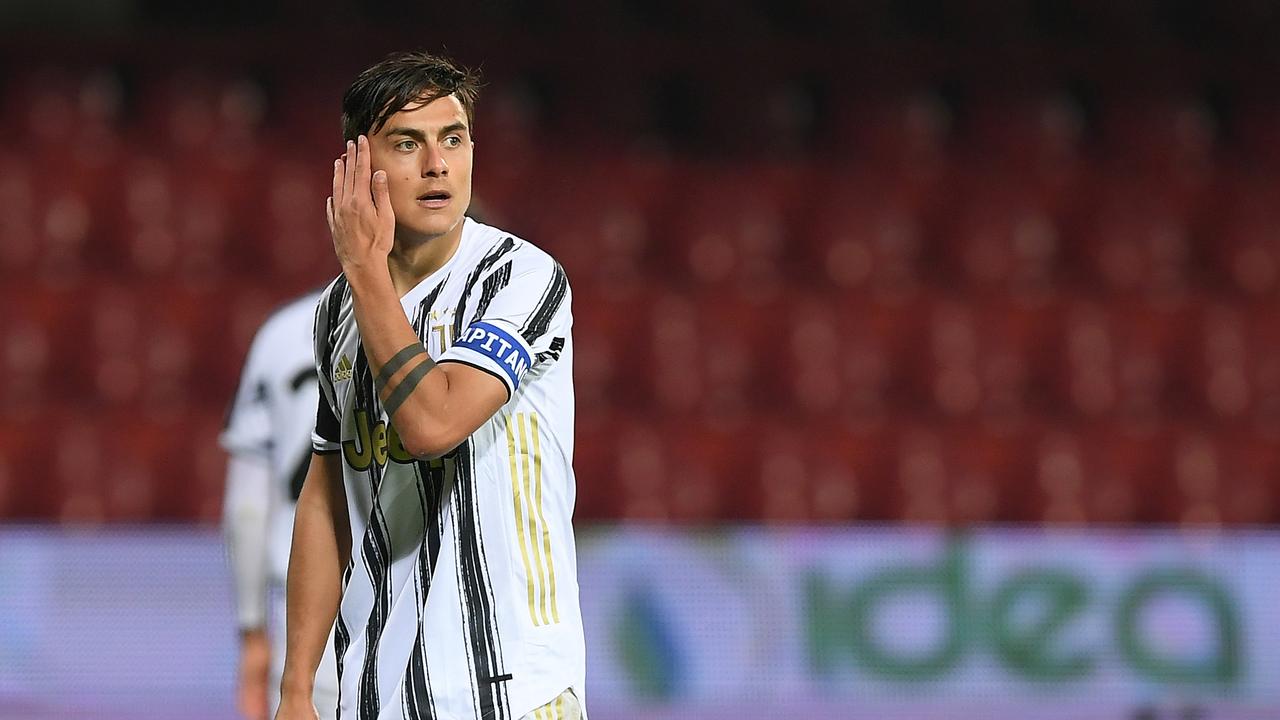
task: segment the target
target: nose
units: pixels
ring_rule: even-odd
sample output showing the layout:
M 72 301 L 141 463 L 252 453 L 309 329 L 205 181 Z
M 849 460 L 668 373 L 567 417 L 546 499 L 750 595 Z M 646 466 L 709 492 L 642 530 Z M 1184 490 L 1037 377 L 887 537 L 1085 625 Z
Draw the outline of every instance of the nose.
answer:
M 423 156 L 422 177 L 427 177 L 436 178 L 448 176 L 448 165 L 440 148 L 429 143 Z

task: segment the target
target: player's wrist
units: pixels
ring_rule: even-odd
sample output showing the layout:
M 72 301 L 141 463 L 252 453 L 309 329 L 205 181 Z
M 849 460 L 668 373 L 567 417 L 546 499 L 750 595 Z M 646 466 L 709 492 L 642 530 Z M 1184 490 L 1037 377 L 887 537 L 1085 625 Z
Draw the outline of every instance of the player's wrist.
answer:
M 314 680 L 315 672 L 294 671 L 286 667 L 282 676 L 280 689 L 282 698 L 292 697 L 310 699 L 314 690 Z
M 391 277 L 386 255 L 374 255 L 369 257 L 360 259 L 348 258 L 343 259 L 342 266 L 345 277 L 354 290 L 371 287 L 391 286 Z

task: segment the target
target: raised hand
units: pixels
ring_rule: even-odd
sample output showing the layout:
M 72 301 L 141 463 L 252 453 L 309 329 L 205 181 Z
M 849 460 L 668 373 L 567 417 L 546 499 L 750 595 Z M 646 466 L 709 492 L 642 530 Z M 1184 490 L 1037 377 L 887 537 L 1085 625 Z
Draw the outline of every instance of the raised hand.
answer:
M 393 247 L 395 223 L 385 171 L 372 172 L 369 142 L 365 135 L 360 135 L 355 142 L 348 141 L 345 153 L 335 161 L 333 177 L 332 195 L 328 199 L 326 212 L 336 255 L 345 272 L 349 273 L 372 269 L 385 270 L 387 257 Z

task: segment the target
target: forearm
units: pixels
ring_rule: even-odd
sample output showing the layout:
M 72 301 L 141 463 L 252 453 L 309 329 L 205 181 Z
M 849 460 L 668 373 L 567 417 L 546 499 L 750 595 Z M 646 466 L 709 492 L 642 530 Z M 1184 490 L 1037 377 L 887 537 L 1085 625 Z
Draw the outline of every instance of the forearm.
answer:
M 435 366 L 406 317 L 389 275 L 384 272 L 360 272 L 349 276 L 357 325 L 360 330 L 361 340 L 380 398 L 402 437 L 412 445 L 431 446 L 433 442 L 412 442 L 416 438 L 437 438 L 449 434 L 449 379 L 447 373 Z M 423 456 L 431 448 L 423 447 L 413 454 Z
M 228 461 L 223 523 L 233 580 L 238 624 L 242 632 L 263 628 L 265 624 L 268 565 L 267 559 L 268 527 L 270 519 L 270 468 L 264 459 L 246 455 L 232 455 Z
M 311 695 L 316 670 L 324 651 L 328 634 L 338 610 L 341 593 L 341 575 L 350 555 L 350 529 L 342 483 L 341 468 L 333 456 L 317 456 L 299 497 L 296 512 L 287 581 L 286 656 L 281 692 Z

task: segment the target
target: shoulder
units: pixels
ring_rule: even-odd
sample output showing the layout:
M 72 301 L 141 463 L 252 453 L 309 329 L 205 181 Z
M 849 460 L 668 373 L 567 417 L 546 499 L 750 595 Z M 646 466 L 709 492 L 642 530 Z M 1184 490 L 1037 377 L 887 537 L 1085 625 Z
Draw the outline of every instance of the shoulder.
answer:
M 326 333 L 339 326 L 344 304 L 350 300 L 349 284 L 344 274 L 340 274 L 327 285 L 318 295 L 312 303 L 311 311 L 315 329 Z
M 313 290 L 304 295 L 293 298 L 283 303 L 272 310 L 262 324 L 259 334 L 270 335 L 280 333 L 287 333 L 301 325 L 306 325 L 309 333 L 310 326 L 314 319 L 314 313 L 323 291 L 319 290 Z
M 474 254 L 476 267 L 480 272 L 499 269 L 510 262 L 513 275 L 534 274 L 539 273 L 548 277 L 557 272 L 564 273 L 559 264 L 550 254 L 534 243 L 516 234 L 491 226 L 469 220 L 471 230 L 475 235 L 475 245 L 477 249 Z
M 298 338 L 309 338 L 312 330 L 315 308 L 321 294 L 318 290 L 289 300 L 271 310 L 255 333 L 250 353 L 273 353 L 280 349 L 296 345 Z
M 314 296 L 313 305 L 313 309 L 329 302 L 334 299 L 341 300 L 349 286 L 344 274 L 340 274 Z

